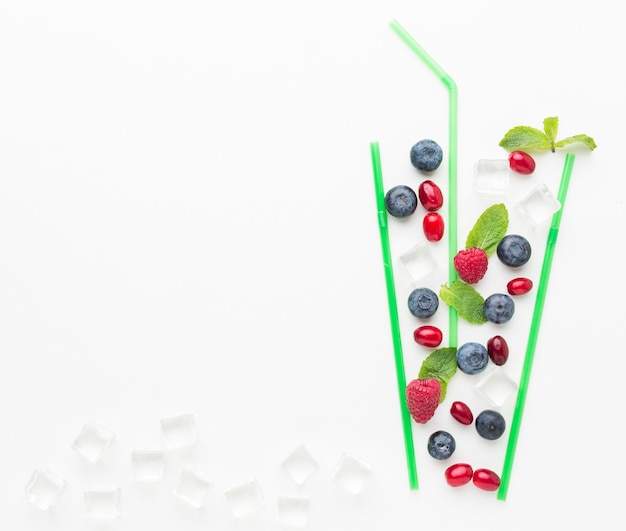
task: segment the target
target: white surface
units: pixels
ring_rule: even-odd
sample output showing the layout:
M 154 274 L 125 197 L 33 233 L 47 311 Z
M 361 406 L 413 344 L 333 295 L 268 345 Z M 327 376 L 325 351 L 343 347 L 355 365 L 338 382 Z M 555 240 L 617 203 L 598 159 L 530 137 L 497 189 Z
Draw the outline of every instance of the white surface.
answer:
M 98 485 L 120 486 L 122 515 L 109 529 L 276 529 L 278 495 L 310 498 L 309 528 L 333 531 L 424 528 L 525 529 L 537 523 L 597 527 L 615 521 L 624 466 L 620 456 L 622 356 L 624 187 L 623 165 L 625 109 L 621 74 L 626 28 L 616 2 L 528 1 L 523 6 L 493 1 L 279 2 L 47 1 L 3 0 L 0 4 L 0 427 L 0 528 L 81 531 L 94 524 L 83 517 L 82 491 Z M 473 164 L 479 159 L 505 156 L 496 143 L 512 125 L 540 125 L 545 116 L 560 116 L 562 137 L 586 132 L 599 143 L 596 152 L 578 151 L 561 227 L 514 469 L 506 503 L 471 486 L 453 491 L 442 482 L 442 466 L 427 455 L 424 445 L 434 423 L 415 431 L 420 490 L 408 489 L 368 143 L 379 140 L 386 185 L 411 179 L 407 149 L 420 138 L 432 137 L 447 145 L 447 95 L 444 87 L 388 27 L 395 17 L 458 83 L 459 97 L 459 242 L 490 199 L 471 194 Z M 163 447 L 160 418 L 183 413 L 194 413 L 199 436 L 196 447 L 168 456 L 164 481 L 148 486 L 131 483 L 131 450 L 140 447 Z M 35 468 L 54 468 L 68 483 L 59 505 L 48 514 L 30 505 L 22 492 Z M 90 420 L 112 428 L 116 437 L 98 464 L 85 463 L 70 447 L 77 431 Z M 360 496 L 348 496 L 332 480 L 332 469 L 344 451 L 360 456 L 373 470 Z M 184 505 L 172 494 L 180 470 L 189 463 L 213 478 L 204 506 L 197 511 Z M 224 491 L 255 478 L 263 490 L 264 509 L 252 519 L 238 523 L 231 514 Z M 463 432 L 438 411 L 437 427 L 453 427 L 459 453 L 478 466 L 501 459 L 504 442 L 489 453 L 471 430 Z M 321 467 L 305 485 L 296 487 L 279 465 L 299 444 L 305 444 Z M 563 153 L 538 159 L 543 177 L 559 179 Z M 406 374 L 416 374 L 423 355 L 405 338 Z M 507 336 L 519 363 L 527 335 L 521 324 Z M 450 396 L 467 393 L 461 374 L 449 385 Z M 459 331 L 478 341 L 489 329 Z M 394 243 L 408 237 L 406 224 L 393 234 Z

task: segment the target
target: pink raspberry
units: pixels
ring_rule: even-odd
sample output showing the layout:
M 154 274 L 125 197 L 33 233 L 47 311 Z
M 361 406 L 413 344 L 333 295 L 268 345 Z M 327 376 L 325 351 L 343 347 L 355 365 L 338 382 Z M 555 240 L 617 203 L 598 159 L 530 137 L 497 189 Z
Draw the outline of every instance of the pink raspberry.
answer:
M 488 267 L 488 256 L 484 250 L 476 247 L 462 250 L 457 253 L 453 260 L 455 268 L 461 280 L 469 284 L 474 284 L 480 281 L 484 276 Z
M 408 409 L 412 417 L 417 423 L 424 424 L 432 418 L 439 404 L 439 400 L 441 395 L 441 383 L 435 378 L 413 379 L 406 387 L 406 401 Z

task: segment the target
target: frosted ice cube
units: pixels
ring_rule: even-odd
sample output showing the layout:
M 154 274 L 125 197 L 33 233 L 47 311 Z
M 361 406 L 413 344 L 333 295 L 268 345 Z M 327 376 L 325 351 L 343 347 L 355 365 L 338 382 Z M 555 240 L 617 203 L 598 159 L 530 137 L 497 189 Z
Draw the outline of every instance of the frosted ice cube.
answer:
M 477 382 L 475 388 L 481 394 L 493 405 L 497 407 L 503 406 L 512 394 L 516 392 L 518 388 L 517 383 L 509 376 L 505 370 L 500 367 L 494 367 L 484 373 Z
M 407 250 L 399 256 L 399 261 L 408 275 L 411 281 L 415 284 L 435 270 L 437 268 L 437 264 L 431 251 L 431 245 L 426 240 L 422 240 L 415 245 Z
M 242 518 L 257 512 L 262 509 L 264 505 L 264 500 L 257 480 L 250 480 L 229 489 L 225 492 L 233 514 L 237 518 Z
M 301 445 L 294 449 L 281 464 L 282 468 L 286 473 L 296 484 L 301 485 L 318 469 L 318 464 L 304 445 Z
M 47 468 L 39 468 L 34 471 L 24 491 L 26 497 L 33 505 L 42 510 L 46 510 L 57 503 L 66 485 L 65 480 L 52 470 Z
M 132 478 L 133 481 L 141 481 L 145 482 L 158 481 L 163 477 L 164 469 L 164 451 L 157 449 L 138 449 L 131 452 Z
M 191 414 L 183 414 L 176 416 L 169 417 L 161 419 L 161 426 L 165 441 L 165 445 L 170 449 L 186 447 L 194 445 L 197 441 L 197 433 L 194 416 Z
M 335 469 L 333 477 L 336 482 L 348 491 L 355 495 L 361 492 L 366 481 L 371 472 L 371 466 L 359 458 L 345 452 L 340 459 Z
M 92 423 L 88 423 L 84 425 L 72 444 L 72 448 L 90 462 L 97 462 L 102 456 L 104 452 L 114 439 L 114 433 L 107 428 L 99 424 Z
M 561 207 L 560 203 L 545 184 L 539 184 L 517 203 L 518 208 L 533 225 L 539 225 L 551 218 Z
M 307 497 L 295 496 L 279 496 L 277 499 L 278 519 L 281 524 L 289 527 L 302 528 L 306 528 L 308 524 L 309 499 Z
M 500 160 L 481 159 L 476 162 L 474 166 L 473 187 L 474 191 L 483 194 L 499 194 L 505 192 L 509 185 L 509 179 L 510 167 L 508 161 L 504 159 Z
M 90 519 L 107 520 L 112 520 L 118 518 L 121 513 L 120 507 L 121 491 L 118 487 L 106 488 L 95 488 L 84 491 L 84 498 L 85 516 Z
M 186 502 L 193 507 L 200 508 L 203 504 L 208 493 L 211 482 L 200 472 L 189 467 L 185 467 L 182 471 L 179 478 L 178 484 L 174 492 L 176 496 Z

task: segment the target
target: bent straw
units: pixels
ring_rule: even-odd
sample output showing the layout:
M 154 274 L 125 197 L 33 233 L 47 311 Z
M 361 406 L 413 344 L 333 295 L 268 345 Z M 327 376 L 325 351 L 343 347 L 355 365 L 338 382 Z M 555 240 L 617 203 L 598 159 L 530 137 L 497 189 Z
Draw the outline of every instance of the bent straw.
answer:
M 551 267 L 563 209 L 565 202 L 574 161 L 575 155 L 568 152 L 566 156 L 557 198 L 560 203 L 561 207 L 553 216 L 547 239 L 540 278 L 527 345 L 516 401 L 501 478 L 501 482 L 497 495 L 497 500 L 506 500 L 507 493 L 523 414 L 541 320 L 550 274 Z
M 397 305 L 396 293 L 389 239 L 387 220 L 387 213 L 384 201 L 385 196 L 382 175 L 379 146 L 378 142 L 371 142 L 370 146 L 375 188 L 379 228 L 386 282 L 388 305 L 392 334 L 397 383 L 403 428 L 405 448 L 410 488 L 418 489 L 418 480 L 410 414 L 406 404 L 406 380 Z
M 457 221 L 457 173 L 458 163 L 457 159 L 458 143 L 458 93 L 456 83 L 396 20 L 392 20 L 389 25 L 396 33 L 418 56 L 434 74 L 438 76 L 448 90 L 449 97 L 448 182 L 448 220 L 447 224 L 448 242 L 448 267 L 449 285 L 459 277 L 452 261 L 457 251 L 458 242 Z M 453 307 L 449 305 L 449 346 L 456 347 L 458 342 L 458 314 Z

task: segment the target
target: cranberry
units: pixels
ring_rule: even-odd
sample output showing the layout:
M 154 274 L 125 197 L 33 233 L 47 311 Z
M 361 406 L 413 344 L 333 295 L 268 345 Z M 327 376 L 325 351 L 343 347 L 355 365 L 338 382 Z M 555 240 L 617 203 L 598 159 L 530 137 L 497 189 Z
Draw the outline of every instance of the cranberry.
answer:
M 469 407 L 464 403 L 460 401 L 454 401 L 451 406 L 450 411 L 452 417 L 462 424 L 467 425 L 471 425 L 473 422 L 473 415 Z
M 413 334 L 415 342 L 421 345 L 427 347 L 436 347 L 440 345 L 443 337 L 440 329 L 434 326 L 427 325 L 425 326 L 421 326 L 415 329 Z
M 424 208 L 429 211 L 435 211 L 441 208 L 443 204 L 443 195 L 441 190 L 438 185 L 431 180 L 425 180 L 419 185 L 418 192 L 419 199 Z
M 452 465 L 445 470 L 445 477 L 447 484 L 453 487 L 458 487 L 466 484 L 471 481 L 473 474 L 473 470 L 471 466 L 465 463 L 457 463 Z
M 427 240 L 432 242 L 436 242 L 441 240 L 443 236 L 444 230 L 444 222 L 442 217 L 438 212 L 433 212 L 425 215 L 423 222 L 423 230 Z
M 505 364 L 508 359 L 509 353 L 509 349 L 508 345 L 506 341 L 502 336 L 497 335 L 487 340 L 487 350 L 490 357 L 494 364 L 501 366 Z
M 536 164 L 533 158 L 528 154 L 522 151 L 514 151 L 509 154 L 508 160 L 511 170 L 515 172 L 523 175 L 527 175 L 532 173 L 535 169 Z
M 485 468 L 481 468 L 474 471 L 473 477 L 473 481 L 474 485 L 483 490 L 488 491 L 494 491 L 498 489 L 500 485 L 501 481 L 499 476 L 494 472 Z
M 507 290 L 510 295 L 522 295 L 527 293 L 533 288 L 533 283 L 530 279 L 522 277 L 511 279 L 507 284 Z

